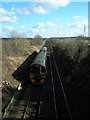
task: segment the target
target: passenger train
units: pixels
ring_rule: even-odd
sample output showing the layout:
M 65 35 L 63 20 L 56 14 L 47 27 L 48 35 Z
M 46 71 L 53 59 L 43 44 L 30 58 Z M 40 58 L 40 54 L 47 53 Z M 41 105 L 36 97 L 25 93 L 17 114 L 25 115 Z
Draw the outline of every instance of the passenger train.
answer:
M 47 47 L 45 46 L 43 46 L 39 52 L 34 60 L 31 65 L 30 75 L 30 79 L 33 84 L 43 84 L 45 80 L 47 71 L 46 72 L 46 67 L 47 53 Z

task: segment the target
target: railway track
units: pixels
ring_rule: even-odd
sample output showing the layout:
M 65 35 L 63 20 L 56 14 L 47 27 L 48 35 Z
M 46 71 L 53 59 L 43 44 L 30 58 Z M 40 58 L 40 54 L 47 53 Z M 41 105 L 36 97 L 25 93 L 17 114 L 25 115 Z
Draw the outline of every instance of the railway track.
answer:
M 60 77 L 60 76 L 57 65 L 55 61 L 55 59 L 53 55 L 53 50 L 50 45 L 49 43 L 48 48 L 50 55 L 48 58 L 47 65 L 48 63 L 47 67 L 48 66 L 47 74 L 46 83 L 45 82 L 44 87 L 43 98 L 44 102 L 41 107 L 41 113 L 40 115 L 42 120 L 44 118 L 45 119 L 60 120 L 58 119 L 65 120 L 72 120 L 71 110 L 70 110 L 68 101 L 67 100 L 67 99 L 64 89 L 61 78 Z
M 56 62 L 55 63 L 55 59 L 53 55 L 53 51 L 51 47 L 49 47 L 50 56 L 48 57 L 47 64 L 48 68 L 47 69 L 47 77 L 44 85 L 44 89 L 42 99 L 43 104 L 41 105 L 40 120 L 44 119 L 47 120 L 45 119 L 60 120 L 58 119 L 65 120 L 72 120 L 72 117 L 71 112 L 69 106 L 69 104 L 66 97 L 64 89 L 59 73 Z
M 22 119 L 37 119 L 38 120 L 39 119 L 40 109 L 41 100 L 42 90 L 42 86 L 33 86 L 32 92 L 31 93 L 25 106 L 25 108 L 23 114 Z
M 50 63 L 51 73 L 52 85 L 53 91 L 53 95 L 54 107 L 55 113 L 56 117 L 55 115 L 56 120 L 60 119 L 63 120 L 72 120 L 71 109 L 70 111 L 69 103 L 68 103 L 66 95 L 64 89 L 62 81 L 60 76 L 56 62 L 53 54 L 53 50 L 54 49 L 50 48 L 51 50 Z
M 40 86 L 34 85 L 29 85 L 24 89 L 21 92 L 17 98 L 18 99 L 14 99 L 12 103 L 8 106 L 10 106 L 6 111 L 3 117 L 4 118 L 14 118 L 25 119 L 29 119 L 34 120 L 32 119 L 39 120 L 43 120 L 41 119 L 47 120 L 45 119 L 58 120 L 72 120 L 72 117 L 68 102 L 66 97 L 62 82 L 60 77 L 56 62 L 55 63 L 55 59 L 53 55 L 53 51 L 49 43 L 48 49 L 49 53 L 50 53 L 47 59 L 47 74 L 46 79 L 44 85 Z
M 51 57 L 52 61 L 50 61 L 51 69 L 52 69 L 51 76 L 52 74 L 52 79 L 53 83 L 52 81 L 53 85 L 52 83 L 53 87 L 53 92 L 54 104 L 55 108 L 54 106 L 56 115 L 56 120 L 60 119 L 63 120 L 67 119 L 68 120 L 72 120 L 72 117 L 71 112 L 69 107 L 69 103 L 68 103 L 66 95 L 64 89 L 61 78 L 60 77 L 60 76 L 57 65 L 55 61 L 55 59 L 53 55 L 52 53 Z
M 15 119 L 13 118 L 20 119 L 30 119 L 28 118 L 32 119 L 39 118 L 40 105 L 41 101 L 40 103 L 41 95 L 42 87 L 38 86 L 33 86 L 29 85 L 28 87 L 21 91 L 21 92 L 18 97 L 12 100 L 11 99 L 12 103 L 11 101 L 8 106 L 10 106 L 6 108 L 5 113 L 3 116 L 3 119 L 7 119 L 5 118 L 11 119 Z
M 52 88 L 53 90 L 52 85 L 51 77 L 50 66 L 50 62 L 48 58 L 47 62 L 48 66 L 47 64 L 48 68 L 47 69 L 47 74 L 44 86 L 43 85 L 42 98 L 41 99 L 42 103 L 40 109 L 40 114 L 39 119 L 42 120 L 42 119 L 47 120 L 48 119 L 53 120 L 57 119 L 55 117 L 54 104 L 53 97 L 53 93 Z

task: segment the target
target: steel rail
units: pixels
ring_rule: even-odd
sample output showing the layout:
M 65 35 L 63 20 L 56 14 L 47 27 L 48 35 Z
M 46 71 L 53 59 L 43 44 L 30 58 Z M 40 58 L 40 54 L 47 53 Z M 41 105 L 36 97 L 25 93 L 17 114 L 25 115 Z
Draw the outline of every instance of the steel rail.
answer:
M 55 59 L 53 55 L 52 53 L 52 55 L 54 62 L 56 70 L 60 83 L 63 94 L 67 108 L 70 118 L 70 120 L 72 120 L 72 116 L 71 113 L 67 99 L 65 93 L 63 85 L 61 79 L 58 69 Z
M 40 118 L 40 112 L 41 108 L 40 107 L 40 103 L 42 95 L 42 86 L 39 87 L 41 87 L 40 90 L 40 97 L 38 103 L 38 109 L 37 113 L 38 111 L 37 115 L 38 113 L 37 120 L 41 119 Z
M 33 92 L 33 89 L 31 93 L 32 94 L 30 94 L 25 106 L 25 107 L 22 117 L 23 120 L 25 119 L 25 116 L 28 108 L 29 102 Z
M 33 88 L 30 95 L 29 96 L 27 101 L 25 107 L 22 118 L 23 120 L 26 119 L 28 119 L 24 117 L 26 116 L 28 109 L 28 107 L 32 98 L 33 93 L 34 89 L 35 88 Z M 42 88 L 40 88 L 40 95 L 37 101 L 37 107 L 36 114 L 35 118 L 38 120 L 39 120 L 40 114 L 40 104 L 41 96 Z M 34 87 L 34 86 L 33 85 L 33 87 Z
M 58 120 L 57 113 L 56 101 L 55 96 L 55 91 L 53 79 L 52 67 L 51 62 L 51 57 L 50 59 L 50 66 L 51 72 L 52 84 L 53 92 L 54 104 L 55 112 L 56 116 L 56 120 Z

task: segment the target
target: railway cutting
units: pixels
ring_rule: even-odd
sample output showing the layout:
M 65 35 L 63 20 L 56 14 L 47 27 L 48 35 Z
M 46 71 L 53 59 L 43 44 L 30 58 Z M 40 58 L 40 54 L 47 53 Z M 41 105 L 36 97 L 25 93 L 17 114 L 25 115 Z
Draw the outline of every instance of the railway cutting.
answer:
M 65 93 L 58 69 L 56 64 L 55 59 L 53 55 L 53 49 L 49 41 L 44 45 L 46 46 L 41 48 L 41 50 L 33 61 L 31 66 L 32 68 L 30 72 L 30 78 L 31 82 L 26 85 L 20 91 L 19 89 L 19 94 L 18 94 L 12 98 L 11 102 L 8 105 L 3 116 L 3 120 L 5 118 L 14 119 L 12 118 L 25 119 L 29 119 L 34 120 L 32 119 L 40 120 L 44 119 L 59 120 L 72 120 L 72 117 L 68 102 Z M 40 58 L 41 56 L 41 60 Z

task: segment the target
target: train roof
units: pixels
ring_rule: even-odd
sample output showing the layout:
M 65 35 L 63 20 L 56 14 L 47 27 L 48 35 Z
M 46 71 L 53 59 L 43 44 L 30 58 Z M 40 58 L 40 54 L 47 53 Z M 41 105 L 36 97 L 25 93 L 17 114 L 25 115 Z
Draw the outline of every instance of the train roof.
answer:
M 46 57 L 47 47 L 45 46 L 43 47 L 42 47 L 40 51 L 36 57 L 31 65 L 32 66 L 37 64 L 45 67 Z
M 40 51 L 42 50 L 45 51 L 43 50 L 47 51 L 47 47 L 45 46 L 43 46 Z

